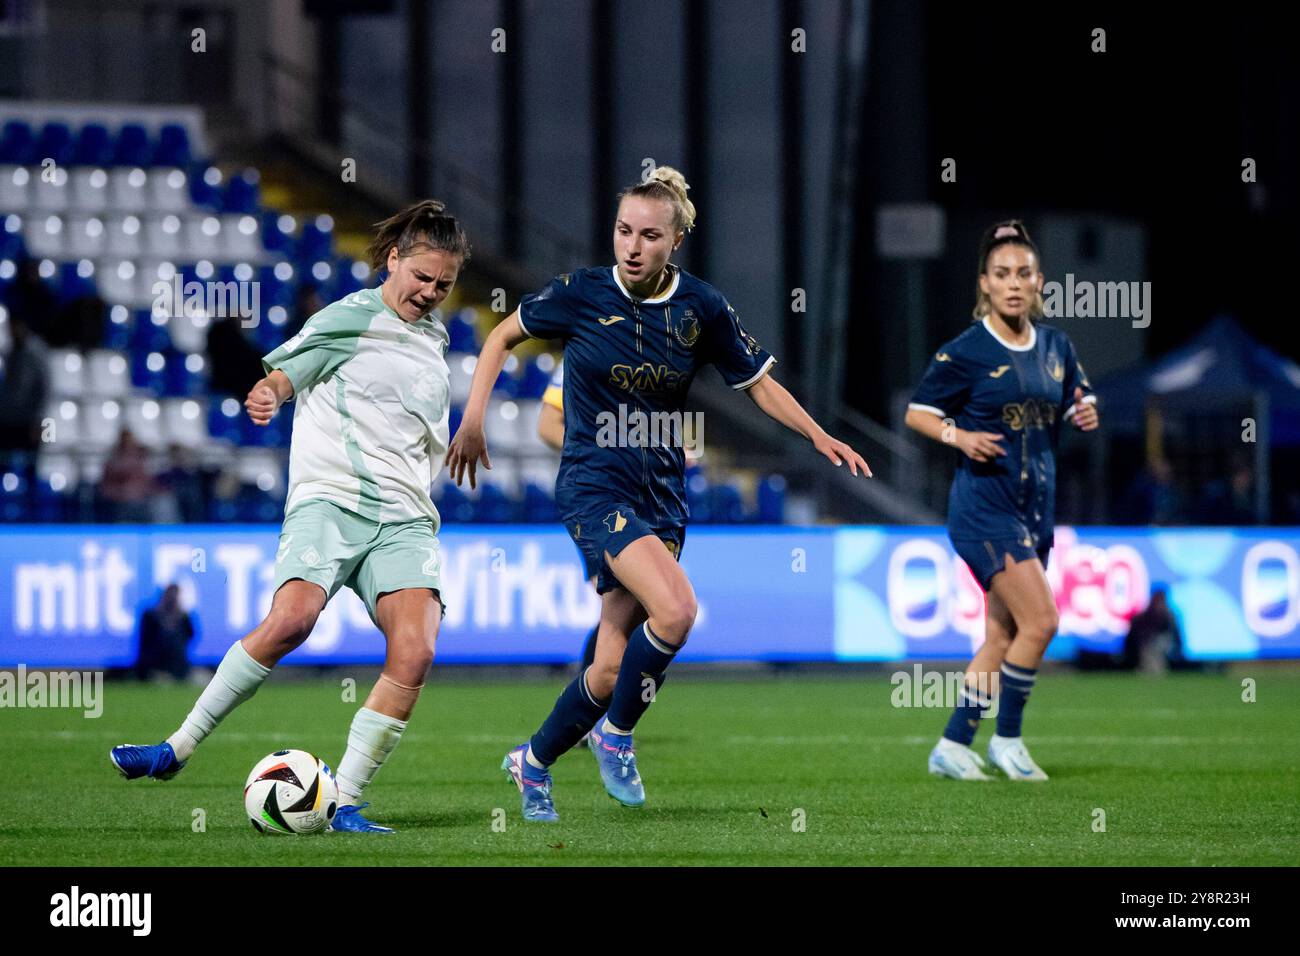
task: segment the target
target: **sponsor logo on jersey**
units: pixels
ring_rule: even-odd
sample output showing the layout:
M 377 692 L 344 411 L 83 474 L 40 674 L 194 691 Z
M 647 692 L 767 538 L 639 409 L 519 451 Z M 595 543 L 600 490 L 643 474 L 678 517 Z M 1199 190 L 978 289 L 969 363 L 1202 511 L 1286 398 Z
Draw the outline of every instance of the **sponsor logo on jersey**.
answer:
M 995 370 L 989 373 L 989 377 L 996 379 L 1001 377 L 1004 373 L 1010 369 L 1011 365 L 1001 365 Z
M 685 379 L 685 373 L 674 370 L 665 364 L 643 363 L 636 368 L 626 364 L 612 365 L 610 372 L 610 383 L 616 387 L 628 391 L 647 391 L 652 392 L 675 391 L 681 387 Z
M 1055 421 L 1058 406 L 1050 401 L 1030 399 L 1022 403 L 1008 403 L 1002 407 L 1002 421 L 1014 431 L 1019 431 L 1029 428 L 1042 428 L 1051 426 Z
M 939 362 L 946 362 L 951 361 L 951 357 L 948 353 L 944 352 L 940 352 L 935 355 L 935 360 Z
M 598 320 L 602 326 L 609 326 L 618 322 L 624 321 L 626 317 L 614 315 L 611 315 L 607 318 L 599 318 Z
M 1058 383 L 1063 381 L 1064 375 L 1064 369 L 1063 365 L 1057 356 L 1053 355 L 1048 358 L 1047 370 L 1052 379 Z

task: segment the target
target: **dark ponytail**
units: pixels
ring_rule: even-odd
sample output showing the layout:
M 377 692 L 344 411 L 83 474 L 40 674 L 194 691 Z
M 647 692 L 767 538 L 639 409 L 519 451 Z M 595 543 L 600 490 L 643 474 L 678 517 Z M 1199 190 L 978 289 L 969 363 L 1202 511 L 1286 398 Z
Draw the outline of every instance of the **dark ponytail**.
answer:
M 377 234 L 364 251 L 371 269 L 377 272 L 386 268 L 390 250 L 396 245 L 399 257 L 406 257 L 420 251 L 437 250 L 460 256 L 464 262 L 470 258 L 470 248 L 466 234 L 456 218 L 446 214 L 444 204 L 438 200 L 426 199 L 409 206 L 391 217 L 374 225 Z

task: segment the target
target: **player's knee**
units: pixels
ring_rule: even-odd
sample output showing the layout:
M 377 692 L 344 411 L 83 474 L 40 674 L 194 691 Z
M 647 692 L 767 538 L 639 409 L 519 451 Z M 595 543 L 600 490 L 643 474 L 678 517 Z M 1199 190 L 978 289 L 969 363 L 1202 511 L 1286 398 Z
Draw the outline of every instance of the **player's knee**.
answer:
M 698 606 L 694 595 L 688 592 L 674 597 L 655 617 L 653 631 L 663 642 L 677 646 L 684 644 L 696 618 Z
M 304 642 L 310 634 L 318 616 L 318 612 L 314 607 L 290 604 L 273 610 L 272 642 L 294 649 Z
M 1022 623 L 1018 630 L 1017 639 L 1023 637 L 1031 642 L 1045 646 L 1049 643 L 1056 633 L 1059 625 L 1059 615 L 1054 607 L 1049 609 L 1045 609 L 1030 616 L 1028 620 Z
M 385 669 L 396 680 L 402 683 L 415 685 L 423 682 L 433 662 L 435 651 L 435 635 L 418 630 L 396 633 L 389 638 L 389 651 Z
M 586 673 L 587 688 L 593 697 L 598 700 L 608 700 L 612 695 L 618 678 L 619 668 L 617 661 L 612 664 L 607 662 L 603 663 L 598 660 L 592 664 Z

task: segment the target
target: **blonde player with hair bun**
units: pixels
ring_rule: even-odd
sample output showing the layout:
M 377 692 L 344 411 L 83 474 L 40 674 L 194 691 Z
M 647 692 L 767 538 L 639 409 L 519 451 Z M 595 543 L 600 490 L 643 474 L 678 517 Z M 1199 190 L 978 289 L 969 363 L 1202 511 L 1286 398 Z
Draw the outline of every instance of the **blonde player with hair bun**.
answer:
M 633 728 L 663 686 L 667 668 L 686 640 L 696 617 L 696 597 L 679 561 L 688 516 L 685 492 L 685 460 L 681 429 L 665 437 L 656 429 L 627 429 L 624 435 L 607 426 L 640 413 L 647 420 L 681 419 L 689 387 L 700 368 L 712 364 L 733 389 L 744 392 L 763 412 L 809 441 L 814 451 L 869 477 L 868 465 L 852 448 L 828 435 L 769 373 L 776 360 L 742 327 L 738 315 L 719 291 L 671 263 L 671 256 L 697 221 L 684 176 L 672 167 L 659 166 L 647 180 L 622 190 L 613 232 L 614 266 L 588 267 L 556 278 L 538 293 L 524 297 L 518 309 L 490 334 L 479 356 L 463 420 L 446 457 L 454 480 L 475 483 L 476 466 L 491 468 L 483 422 L 489 394 L 510 350 L 529 337 L 564 340 L 563 449 L 555 496 L 567 529 L 595 574 L 602 605 L 594 663 L 567 686 L 532 739 L 510 751 L 502 764 L 520 790 L 526 821 L 557 821 L 548 767 L 587 733 L 607 792 L 625 806 L 637 807 L 646 800 L 633 745 Z

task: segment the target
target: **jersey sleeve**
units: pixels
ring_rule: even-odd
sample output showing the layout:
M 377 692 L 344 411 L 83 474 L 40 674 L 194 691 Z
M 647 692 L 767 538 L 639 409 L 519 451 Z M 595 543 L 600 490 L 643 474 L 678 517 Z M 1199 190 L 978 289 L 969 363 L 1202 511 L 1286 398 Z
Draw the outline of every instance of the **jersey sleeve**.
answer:
M 537 293 L 526 295 L 522 298 L 518 311 L 520 324 L 524 332 L 531 337 L 542 339 L 566 338 L 571 334 L 577 320 L 579 295 L 577 277 L 573 274 L 562 274 L 555 278 Z
M 563 363 L 561 362 L 556 368 L 542 397 L 543 404 L 549 405 L 563 411 Z
M 935 414 L 942 418 L 952 417 L 960 412 L 969 397 L 969 381 L 960 364 L 946 346 L 934 356 L 909 404 L 909 409 L 917 409 Z
M 279 369 L 288 377 L 294 389 L 295 395 L 327 378 L 355 353 L 361 335 L 369 327 L 371 315 L 335 304 L 322 310 L 311 317 L 298 333 L 262 359 L 263 367 L 267 374 Z
M 1084 393 L 1081 403 L 1088 404 L 1096 403 L 1097 399 L 1087 375 L 1077 357 L 1072 342 L 1066 341 L 1063 383 L 1062 405 L 1064 409 L 1062 418 L 1069 421 L 1077 410 L 1075 395 L 1076 388 L 1081 388 Z
M 709 324 L 706 360 L 717 368 L 726 384 L 737 390 L 747 389 L 761 379 L 776 362 L 775 358 L 744 329 L 734 308 L 719 296 L 717 308 Z

